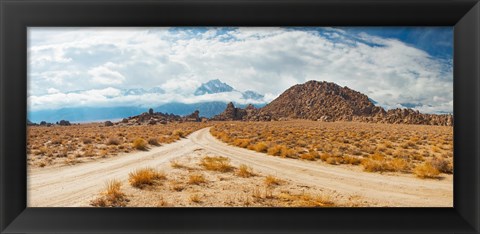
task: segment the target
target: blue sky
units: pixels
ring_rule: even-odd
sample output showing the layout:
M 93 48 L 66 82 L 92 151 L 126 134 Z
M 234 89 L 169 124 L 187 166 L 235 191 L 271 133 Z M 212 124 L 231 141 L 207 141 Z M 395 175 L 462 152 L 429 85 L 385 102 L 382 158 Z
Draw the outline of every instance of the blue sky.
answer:
M 97 107 L 134 105 L 139 106 L 153 106 L 174 101 L 189 103 L 204 101 L 228 101 L 247 102 L 236 94 L 222 94 L 197 97 L 193 95 L 195 89 L 208 80 L 219 79 L 240 91 L 253 90 L 265 95 L 265 101 L 271 101 L 285 90 L 293 85 L 311 80 L 323 80 L 350 87 L 367 95 L 385 108 L 410 107 L 428 113 L 452 113 L 453 106 L 453 27 L 390 27 L 292 28 L 96 28 L 33 28 L 28 29 L 28 111 L 85 106 Z M 163 94 L 123 95 L 122 89 L 141 88 L 150 89 L 155 87 L 165 90 Z

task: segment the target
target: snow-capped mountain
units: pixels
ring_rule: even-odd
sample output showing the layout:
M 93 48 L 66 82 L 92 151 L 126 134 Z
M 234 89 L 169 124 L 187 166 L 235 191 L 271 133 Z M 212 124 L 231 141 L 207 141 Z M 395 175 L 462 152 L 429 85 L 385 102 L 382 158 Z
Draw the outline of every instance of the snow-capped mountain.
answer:
M 141 88 L 131 89 L 122 89 L 121 91 L 122 95 L 126 96 L 131 95 L 140 95 L 148 93 L 158 93 L 162 94 L 166 92 L 165 91 L 159 87 L 153 87 L 155 88 L 147 89 L 149 90 Z
M 254 100 L 259 101 L 263 99 L 265 95 L 262 95 L 254 91 L 250 90 L 248 90 L 244 92 L 239 91 L 235 89 L 231 86 L 226 83 L 223 82 L 218 79 L 214 79 L 216 80 L 211 80 L 205 83 L 202 83 L 202 85 L 196 89 L 194 94 L 195 96 L 199 96 L 207 94 L 212 94 L 230 92 L 240 93 L 243 99 L 250 100 Z
M 194 94 L 194 95 L 198 96 L 206 94 L 220 93 L 225 92 L 230 92 L 234 90 L 232 87 L 227 84 L 222 82 L 218 79 L 214 79 L 216 80 L 211 80 L 207 82 L 202 84 L 201 86 L 197 88 Z
M 66 106 L 60 109 L 51 109 L 36 111 L 29 111 L 28 116 L 29 120 L 37 123 L 41 121 L 54 122 L 64 119 L 74 122 L 78 122 L 113 119 L 119 119 L 139 114 L 146 111 L 150 107 L 155 109 L 155 111 L 171 113 L 178 115 L 184 115 L 189 114 L 198 109 L 201 116 L 212 117 L 222 112 L 225 108 L 228 102 L 233 102 L 237 106 L 244 107 L 249 104 L 253 104 L 258 108 L 267 104 L 263 95 L 251 90 L 242 92 L 223 82 L 218 79 L 214 79 L 202 84 L 192 93 L 185 97 L 195 97 L 195 102 L 184 103 L 180 101 L 173 100 L 169 102 L 161 104 L 153 104 L 146 103 L 142 105 L 127 103 L 123 106 L 114 107 L 100 106 L 86 106 L 72 107 Z M 152 88 L 140 88 L 122 89 L 108 88 L 97 93 L 104 96 L 109 100 L 114 100 L 128 95 L 133 101 L 136 98 L 140 100 L 147 100 L 158 95 L 158 99 L 162 99 L 170 95 L 168 91 L 157 86 Z M 91 95 L 92 90 L 80 90 L 65 93 L 74 93 L 86 95 Z M 153 95 L 148 95 L 143 98 L 147 94 L 155 94 Z
M 258 93 L 254 91 L 248 90 L 242 93 L 244 99 L 260 100 L 264 98 L 264 95 Z

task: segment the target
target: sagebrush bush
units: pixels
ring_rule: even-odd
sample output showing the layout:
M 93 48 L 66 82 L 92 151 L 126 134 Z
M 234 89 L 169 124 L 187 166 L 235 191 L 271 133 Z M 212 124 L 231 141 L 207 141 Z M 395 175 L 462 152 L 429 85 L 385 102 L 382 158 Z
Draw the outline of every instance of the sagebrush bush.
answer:
M 106 183 L 106 187 L 104 192 L 101 194 L 102 196 L 90 202 L 90 205 L 97 207 L 124 207 L 129 200 L 127 199 L 125 194 L 121 191 L 121 182 L 117 180 L 111 180 Z
M 148 144 L 155 146 L 159 146 L 160 144 L 157 138 L 149 138 L 148 140 Z
M 448 160 L 443 158 L 437 157 L 435 157 L 429 161 L 430 164 L 438 170 L 443 173 L 447 173 L 449 174 L 453 173 L 453 167 Z
M 389 163 L 392 170 L 393 171 L 407 172 L 409 169 L 408 162 L 405 160 L 400 158 L 396 158 L 392 160 Z
M 386 161 L 382 160 L 376 160 L 372 158 L 367 158 L 362 160 L 361 165 L 363 166 L 364 170 L 364 171 L 371 172 L 382 172 L 391 171 L 391 169 L 389 165 Z
M 109 145 L 118 145 L 120 144 L 120 140 L 118 138 L 114 137 L 111 137 L 107 139 L 106 144 Z
M 268 145 L 264 142 L 259 142 L 255 144 L 253 148 L 254 148 L 255 151 L 263 153 L 266 153 L 268 149 Z
M 248 145 L 249 147 L 250 141 L 249 139 L 235 139 L 233 143 L 236 146 L 244 148 L 247 148 Z
M 166 175 L 163 173 L 151 168 L 146 168 L 142 169 L 138 169 L 134 171 L 129 173 L 129 183 L 134 187 L 139 188 L 143 188 L 147 186 L 155 185 L 159 183 L 159 181 L 166 179 Z
M 188 134 L 184 133 L 186 132 L 180 129 L 176 129 L 178 130 L 174 130 L 172 133 L 173 136 L 177 136 L 181 138 L 183 138 Z
M 239 166 L 237 173 L 238 176 L 246 178 L 254 176 L 253 170 L 249 167 L 246 165 L 243 164 Z
M 273 176 L 269 175 L 270 176 L 265 177 L 264 183 L 268 186 L 280 185 L 282 182 L 283 181 Z
M 416 176 L 420 178 L 437 178 L 440 173 L 440 171 L 429 163 L 427 162 L 424 163 L 416 166 L 413 171 Z
M 199 185 L 203 183 L 206 183 L 206 180 L 204 176 L 200 174 L 193 174 L 189 175 L 189 177 L 188 184 L 197 185 Z
M 203 158 L 202 159 L 200 165 L 204 167 L 205 169 L 213 171 L 226 172 L 230 172 L 233 168 L 230 164 L 230 159 L 225 157 L 220 156 L 212 157 L 208 156 Z
M 132 147 L 138 150 L 146 150 L 148 149 L 147 145 L 147 141 L 146 141 L 142 138 L 138 138 L 134 140 L 132 144 Z

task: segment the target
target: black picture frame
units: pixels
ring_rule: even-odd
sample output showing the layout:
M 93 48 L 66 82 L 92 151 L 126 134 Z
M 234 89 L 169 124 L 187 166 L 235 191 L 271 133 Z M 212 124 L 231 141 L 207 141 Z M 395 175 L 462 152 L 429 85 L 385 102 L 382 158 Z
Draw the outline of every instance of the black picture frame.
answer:
M 0 0 L 0 62 L 0 122 L 0 167 L 0 233 L 102 233 L 123 232 L 128 233 L 201 232 L 207 233 L 254 232 L 291 233 L 300 232 L 355 233 L 478 233 L 480 229 L 479 174 L 479 130 L 480 110 L 479 106 L 480 82 L 480 3 L 476 0 L 338 0 L 223 0 L 99 0 Z M 26 118 L 27 30 L 28 26 L 454 26 L 454 164 L 454 208 L 334 208 L 318 209 L 296 208 L 145 208 L 26 208 Z

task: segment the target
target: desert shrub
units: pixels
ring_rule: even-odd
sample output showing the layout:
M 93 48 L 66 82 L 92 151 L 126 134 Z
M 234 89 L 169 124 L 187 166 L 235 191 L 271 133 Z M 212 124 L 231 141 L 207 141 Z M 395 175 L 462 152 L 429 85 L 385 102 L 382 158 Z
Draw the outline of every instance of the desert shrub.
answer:
M 233 143 L 236 146 L 240 147 L 245 148 L 250 144 L 250 140 L 248 139 L 235 139 Z
M 193 174 L 189 175 L 189 177 L 188 184 L 197 185 L 199 185 L 203 183 L 206 183 L 206 180 L 204 176 L 200 174 Z
M 385 159 L 385 157 L 382 153 L 378 152 L 375 152 L 371 157 L 372 159 L 377 161 L 381 161 Z
M 328 159 L 329 158 L 334 156 L 329 153 L 323 153 L 320 155 L 320 159 L 323 161 L 327 161 Z
M 207 156 L 207 157 L 202 158 L 200 165 L 206 169 L 209 170 L 213 171 L 226 172 L 230 171 L 234 168 L 230 165 L 230 159 L 225 157 L 218 156 L 214 157 Z
M 392 171 L 392 169 L 388 162 L 385 160 L 376 160 L 372 158 L 367 158 L 362 160 L 361 165 L 363 166 L 364 170 L 364 171 L 371 172 L 381 172 Z
M 436 153 L 440 153 L 441 151 L 440 147 L 437 146 L 433 146 L 432 145 L 431 150 Z
M 141 169 L 133 171 L 134 172 L 129 173 L 129 183 L 134 187 L 142 189 L 144 187 L 157 184 L 160 180 L 162 180 L 166 179 L 166 175 L 163 173 L 155 170 L 151 168 L 144 168 L 146 169 Z
M 297 158 L 297 154 L 295 150 L 294 149 L 290 149 L 286 147 L 284 147 L 283 149 L 282 147 L 281 155 L 279 156 L 286 158 L 284 157 L 293 158 Z
M 107 181 L 105 190 L 102 194 L 102 196 L 90 202 L 90 205 L 97 207 L 124 207 L 129 200 L 127 199 L 125 194 L 121 191 L 121 182 L 120 182 L 116 180 L 112 180 L 108 182 Z
M 313 195 L 306 193 L 295 195 L 288 193 L 283 192 L 277 195 L 276 194 L 276 198 L 284 203 L 287 203 L 283 205 L 289 206 L 300 207 L 331 207 L 335 205 L 335 204 L 330 196 L 321 194 Z
M 275 145 L 271 147 L 267 150 L 267 154 L 275 156 L 280 156 L 280 155 L 282 151 L 282 148 L 285 146 L 279 145 Z
M 265 178 L 264 183 L 268 186 L 280 185 L 282 182 L 283 181 L 273 176 L 270 175 Z
M 177 136 L 181 138 L 187 137 L 185 136 L 187 135 L 183 130 L 179 129 L 176 129 L 178 130 L 174 130 L 172 133 L 173 136 Z
M 274 145 L 267 150 L 267 154 L 274 155 L 272 156 L 290 157 L 292 158 L 297 155 L 296 154 L 295 150 L 291 149 L 284 145 Z
M 344 163 L 354 165 L 359 165 L 361 163 L 362 159 L 358 157 L 352 156 L 344 156 L 343 159 Z
M 193 194 L 189 196 L 191 197 L 189 198 L 191 202 L 197 203 L 201 203 L 201 197 L 197 194 Z
M 51 144 L 58 145 L 62 144 L 62 140 L 58 138 L 57 139 L 53 139 L 51 142 Z
M 405 172 L 409 169 L 407 161 L 403 159 L 397 158 L 395 158 L 389 162 L 391 170 L 394 171 L 398 171 Z
M 134 140 L 132 144 L 133 148 L 134 148 L 138 150 L 145 150 L 149 149 L 147 147 L 147 141 L 146 141 L 142 138 L 138 138 Z
M 449 161 L 443 158 L 437 157 L 435 157 L 429 161 L 430 164 L 439 171 L 445 173 L 449 173 L 449 174 L 453 173 L 453 167 L 449 162 Z
M 148 144 L 155 146 L 159 146 L 160 144 L 157 138 L 149 138 L 148 140 Z
M 170 184 L 170 188 L 171 190 L 179 192 L 185 189 L 185 186 L 182 184 L 176 181 L 171 181 Z
M 420 178 L 437 178 L 440 173 L 438 169 L 431 165 L 429 162 L 426 162 L 422 164 L 416 166 L 413 171 L 416 176 Z
M 119 139 L 114 137 L 111 137 L 107 139 L 106 144 L 109 145 L 118 145 L 120 144 L 120 140 Z
M 268 145 L 264 142 L 259 142 L 255 144 L 253 148 L 255 151 L 259 152 L 266 153 L 268 149 Z
M 314 160 L 318 157 L 318 153 L 314 152 L 307 152 L 309 153 L 304 153 L 300 155 L 300 158 L 305 160 L 309 160 L 313 161 Z
M 253 176 L 254 176 L 253 170 L 249 167 L 246 165 L 243 164 L 239 166 L 237 173 L 238 176 L 246 178 Z
M 94 141 L 90 138 L 85 137 L 83 138 L 82 139 L 83 144 L 90 144 Z
M 325 162 L 332 165 L 335 165 L 344 163 L 343 157 L 336 156 L 332 156 L 332 157 L 327 158 Z

